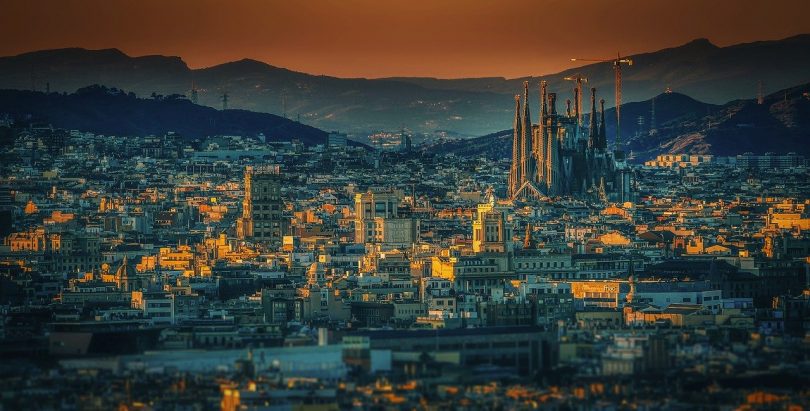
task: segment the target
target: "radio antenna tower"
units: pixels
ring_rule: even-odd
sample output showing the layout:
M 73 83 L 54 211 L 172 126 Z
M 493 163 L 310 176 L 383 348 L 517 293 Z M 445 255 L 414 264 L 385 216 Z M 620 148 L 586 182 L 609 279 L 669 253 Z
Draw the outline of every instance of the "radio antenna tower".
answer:
M 286 89 L 283 89 L 281 94 L 282 112 L 282 117 L 287 118 L 287 98 Z
M 198 103 L 198 91 L 193 80 L 192 81 L 190 93 L 190 99 L 193 104 L 197 105 Z

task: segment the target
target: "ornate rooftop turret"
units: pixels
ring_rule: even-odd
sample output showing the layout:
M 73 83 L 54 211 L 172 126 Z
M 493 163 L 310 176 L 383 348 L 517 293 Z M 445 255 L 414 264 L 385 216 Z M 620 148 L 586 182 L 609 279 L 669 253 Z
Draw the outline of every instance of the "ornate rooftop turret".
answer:
M 525 234 L 524 238 L 523 249 L 534 249 L 535 245 L 534 241 L 532 237 L 532 227 L 531 223 L 527 223 L 526 228 Z
M 125 255 L 122 260 L 121 264 L 116 271 L 114 276 L 116 283 L 121 290 L 126 291 L 132 291 L 133 286 L 135 279 L 136 281 L 137 274 L 133 267 L 129 265 L 127 256 Z

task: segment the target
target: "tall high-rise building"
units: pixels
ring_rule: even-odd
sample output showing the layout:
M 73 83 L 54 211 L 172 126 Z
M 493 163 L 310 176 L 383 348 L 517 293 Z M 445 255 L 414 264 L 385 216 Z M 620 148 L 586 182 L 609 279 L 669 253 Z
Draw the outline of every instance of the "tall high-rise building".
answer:
M 245 193 L 242 210 L 242 216 L 237 222 L 237 234 L 239 238 L 274 245 L 280 244 L 287 229 L 287 222 L 283 215 L 284 204 L 281 195 L 281 186 L 282 178 L 279 166 L 275 165 L 267 165 L 257 167 L 247 166 L 244 177 Z
M 355 242 L 359 244 L 379 244 L 384 246 L 397 247 L 409 246 L 418 240 L 418 220 L 408 215 L 399 208 L 403 197 L 402 193 L 393 190 L 371 191 L 355 194 Z

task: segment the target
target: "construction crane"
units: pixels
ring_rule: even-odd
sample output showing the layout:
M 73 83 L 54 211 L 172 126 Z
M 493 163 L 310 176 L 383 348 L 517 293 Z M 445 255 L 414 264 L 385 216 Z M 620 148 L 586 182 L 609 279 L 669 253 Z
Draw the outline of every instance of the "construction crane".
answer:
M 578 125 L 581 127 L 582 125 L 582 113 L 583 109 L 582 102 L 582 95 L 583 93 L 582 84 L 588 82 L 588 79 L 578 73 L 563 78 L 564 80 L 576 82 L 577 95 L 577 99 L 575 103 L 577 108 Z
M 616 150 L 620 150 L 620 111 L 622 94 L 622 79 L 621 70 L 622 64 L 626 64 L 630 67 L 633 63 L 633 60 L 629 58 L 622 58 L 620 54 L 617 53 L 617 58 L 613 59 L 594 59 L 572 58 L 571 61 L 602 62 L 610 62 L 613 66 L 615 74 L 615 106 L 617 122 L 616 127 L 616 137 L 614 146 Z

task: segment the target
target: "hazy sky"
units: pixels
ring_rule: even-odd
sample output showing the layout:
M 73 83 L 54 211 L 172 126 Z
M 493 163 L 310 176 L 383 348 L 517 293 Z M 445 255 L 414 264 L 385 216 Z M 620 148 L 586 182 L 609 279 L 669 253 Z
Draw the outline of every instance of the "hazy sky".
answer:
M 653 0 L 488 0 L 284 0 L 3 0 L 0 13 L 0 55 L 11 55 L 34 50 L 65 47 L 118 48 L 131 55 L 160 54 L 181 56 L 191 67 L 204 67 L 248 57 L 293 70 L 346 77 L 425 76 L 447 77 L 540 75 L 572 66 L 570 57 L 598 57 L 636 53 L 679 45 L 702 36 L 721 46 L 743 42 L 783 38 L 801 33 L 810 33 L 810 1 L 688 0 L 657 1 Z

